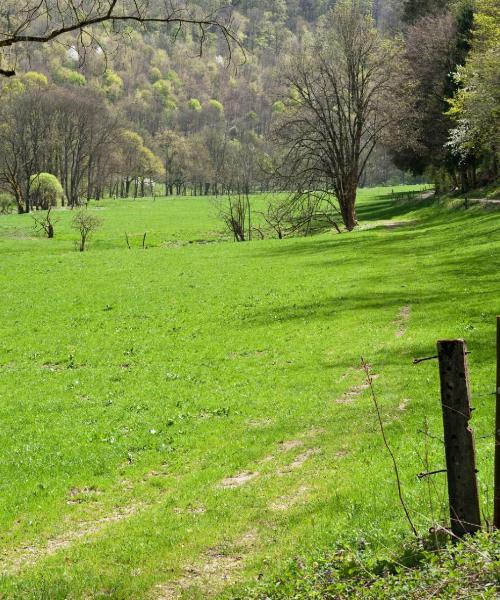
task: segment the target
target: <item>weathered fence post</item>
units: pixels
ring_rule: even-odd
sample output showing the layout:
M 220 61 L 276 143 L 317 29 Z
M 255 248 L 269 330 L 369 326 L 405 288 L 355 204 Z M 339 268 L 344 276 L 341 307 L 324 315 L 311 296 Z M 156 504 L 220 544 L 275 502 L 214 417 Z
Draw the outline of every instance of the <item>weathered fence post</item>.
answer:
M 495 435 L 495 455 L 494 478 L 494 515 L 493 524 L 495 528 L 500 529 L 500 316 L 497 316 L 497 341 L 496 345 L 497 359 L 496 382 L 496 412 Z
M 480 514 L 473 431 L 468 426 L 471 417 L 470 394 L 467 358 L 467 348 L 464 340 L 442 340 L 437 343 L 438 351 L 446 460 L 451 523 L 452 532 L 457 536 L 475 532 L 480 529 Z

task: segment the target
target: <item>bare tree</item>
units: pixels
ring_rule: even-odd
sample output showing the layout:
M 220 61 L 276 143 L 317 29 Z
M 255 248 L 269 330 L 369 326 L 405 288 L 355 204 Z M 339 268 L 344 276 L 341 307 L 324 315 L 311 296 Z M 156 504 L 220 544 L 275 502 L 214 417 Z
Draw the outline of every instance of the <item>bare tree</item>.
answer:
M 179 28 L 185 25 L 193 25 L 199 28 L 200 54 L 208 31 L 218 30 L 223 35 L 230 53 L 236 38 L 231 28 L 230 13 L 226 11 L 204 12 L 196 3 L 188 0 L 3 0 L 0 18 L 0 52 L 24 44 L 49 43 L 69 33 L 76 33 L 78 37 L 78 49 L 81 60 L 89 49 L 102 48 L 99 39 L 99 26 L 105 36 L 120 34 L 125 26 L 132 24 L 147 25 L 155 24 L 168 25 Z M 9 77 L 15 75 L 15 67 L 9 66 L 5 69 L 1 63 L 2 54 L 0 54 L 0 76 Z
M 219 212 L 219 216 L 223 221 L 228 229 L 233 235 L 235 241 L 242 242 L 249 240 L 251 235 L 250 224 L 248 220 L 250 217 L 249 198 L 245 194 L 239 193 L 234 194 L 228 193 L 226 197 L 217 201 Z
M 72 228 L 78 231 L 80 235 L 79 250 L 81 252 L 85 251 L 87 242 L 91 234 L 101 226 L 102 220 L 95 216 L 85 210 L 80 210 L 74 214 L 72 221 Z
M 50 88 L 46 89 L 28 89 L 21 94 L 7 96 L 0 106 L 0 184 L 15 197 L 19 213 L 30 212 L 36 203 L 33 192 L 37 182 L 32 178 L 36 173 L 47 172 L 56 175 L 61 182 L 69 205 L 73 207 L 85 196 L 87 200 L 102 179 L 120 128 L 117 116 L 113 117 L 102 98 L 91 91 L 75 91 L 63 89 Z
M 246 241 L 252 239 L 252 206 L 250 195 L 260 170 L 259 161 L 259 146 L 258 139 L 252 134 L 248 133 L 240 139 L 233 139 L 226 144 L 222 173 L 223 187 L 226 192 L 226 199 L 218 200 L 219 215 L 233 235 L 236 241 Z
M 338 210 L 333 204 L 329 196 L 321 193 L 310 192 L 304 193 L 291 194 L 281 200 L 270 199 L 265 212 L 261 214 L 268 227 L 281 239 L 285 237 L 297 235 L 308 235 L 333 228 L 340 234 L 340 230 L 337 224 Z
M 47 238 L 52 239 L 54 236 L 54 225 L 57 221 L 53 219 L 51 213 L 52 208 L 53 207 L 49 206 L 48 210 L 40 215 L 32 215 L 35 225 L 35 229 L 40 232 L 43 231 L 47 237 Z
M 19 213 L 30 212 L 31 208 L 31 187 L 33 182 L 32 175 L 49 170 L 44 160 L 49 152 L 51 136 L 49 135 L 50 121 L 48 114 L 49 106 L 45 100 L 44 94 L 37 90 L 5 99 L 0 104 L 0 184 L 14 196 Z
M 314 192 L 331 198 L 335 195 L 346 230 L 351 231 L 356 225 L 355 205 L 357 188 L 368 160 L 382 132 L 392 118 L 391 104 L 388 100 L 393 90 L 392 68 L 395 64 L 395 48 L 381 37 L 363 0 L 340 0 L 318 29 L 316 41 L 302 49 L 297 58 L 292 60 L 284 69 L 283 83 L 289 95 L 286 101 L 287 109 L 275 125 L 275 137 L 283 153 L 276 174 L 281 185 L 294 190 L 296 197 Z

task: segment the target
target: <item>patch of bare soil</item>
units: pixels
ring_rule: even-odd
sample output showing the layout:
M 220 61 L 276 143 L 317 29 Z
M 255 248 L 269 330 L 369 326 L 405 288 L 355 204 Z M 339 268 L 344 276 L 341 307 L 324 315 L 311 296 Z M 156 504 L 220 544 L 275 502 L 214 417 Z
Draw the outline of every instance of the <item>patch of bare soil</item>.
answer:
M 305 432 L 304 437 L 311 438 L 317 437 L 319 435 L 326 433 L 326 429 L 321 427 L 314 427 Z
M 408 406 L 411 400 L 406 398 L 401 401 L 398 407 L 399 410 L 401 411 L 405 411 Z
M 366 382 L 362 384 L 356 385 L 353 386 L 339 398 L 336 401 L 337 404 L 350 404 L 354 402 L 356 398 L 360 396 L 362 392 L 369 388 L 369 386 Z
M 60 551 L 68 548 L 75 542 L 85 537 L 97 534 L 109 525 L 122 521 L 136 514 L 142 506 L 138 504 L 119 508 L 114 512 L 99 519 L 77 523 L 75 529 L 66 531 L 60 535 L 47 540 L 42 544 L 25 546 L 19 549 L 14 555 L 10 556 L 0 557 L 0 572 L 7 574 L 14 574 L 28 567 L 32 566 L 37 562 Z
M 177 514 L 204 514 L 206 511 L 206 507 L 200 504 L 198 505 L 189 505 L 185 508 L 181 508 L 177 507 L 172 510 Z
M 67 504 L 79 504 L 94 500 L 103 493 L 103 492 L 92 486 L 91 487 L 75 488 L 71 488 L 67 502 Z
M 279 449 L 284 452 L 288 451 L 295 448 L 299 447 L 303 445 L 303 442 L 300 440 L 287 440 L 289 441 L 284 441 L 279 443 Z
M 411 225 L 413 225 L 418 221 L 414 220 L 393 220 L 389 221 L 384 221 L 383 224 L 387 229 L 394 229 L 403 227 Z
M 406 332 L 406 325 L 409 319 L 410 315 L 410 305 L 404 305 L 401 309 L 395 322 L 397 329 L 395 333 L 396 337 L 402 337 Z
M 245 559 L 257 542 L 258 538 L 256 532 L 250 531 L 232 543 L 230 547 L 220 546 L 210 548 L 205 552 L 197 563 L 188 565 L 183 570 L 183 575 L 177 580 L 156 586 L 155 591 L 157 600 L 175 600 L 191 589 L 201 592 L 203 598 L 209 598 L 221 591 L 225 586 L 235 583 L 238 579 L 239 572 L 243 569 Z
M 301 486 L 290 495 L 282 496 L 273 501 L 269 506 L 271 510 L 278 511 L 284 511 L 288 510 L 301 501 L 304 500 L 307 494 L 311 490 L 306 486 Z
M 353 385 L 350 389 L 343 393 L 341 397 L 334 401 L 338 404 L 350 404 L 366 390 L 370 387 L 367 381 L 362 382 L 361 384 Z M 379 374 L 373 373 L 373 368 L 371 364 L 367 364 L 370 373 L 370 377 L 372 381 L 373 381 L 379 378 Z M 362 371 L 364 374 L 364 369 L 361 367 L 352 369 L 347 373 L 354 371 Z
M 349 452 L 345 449 L 341 449 L 334 454 L 335 458 L 339 458 L 339 459 L 347 457 L 349 454 Z
M 226 488 L 233 488 L 240 487 L 244 485 L 250 481 L 258 477 L 259 473 L 257 472 L 246 471 L 234 476 L 223 479 L 219 484 L 219 487 Z
M 264 418 L 260 419 L 251 419 L 247 421 L 247 425 L 252 428 L 264 428 L 268 427 L 272 424 L 272 420 L 267 418 Z
M 308 459 L 312 456 L 317 454 L 321 452 L 320 448 L 311 448 L 304 451 L 300 454 L 290 463 L 278 471 L 278 476 L 283 474 L 302 467 Z

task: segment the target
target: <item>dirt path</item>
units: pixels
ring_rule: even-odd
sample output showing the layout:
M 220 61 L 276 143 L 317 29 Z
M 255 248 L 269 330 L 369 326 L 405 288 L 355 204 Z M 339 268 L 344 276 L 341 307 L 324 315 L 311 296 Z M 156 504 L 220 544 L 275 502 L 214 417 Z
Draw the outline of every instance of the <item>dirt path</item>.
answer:
M 409 319 L 410 315 L 410 306 L 406 303 L 401 309 L 395 321 L 397 328 L 395 334 L 396 337 L 399 338 L 405 335 L 407 323 Z
M 222 590 L 225 586 L 235 583 L 244 567 L 246 559 L 258 542 L 258 536 L 255 531 L 251 530 L 231 543 L 212 547 L 206 550 L 198 560 L 184 567 L 182 576 L 171 582 L 155 586 L 154 594 L 157 600 L 175 600 L 192 588 L 202 593 L 204 599 L 210 597 Z
M 0 571 L 5 575 L 14 575 L 27 568 L 33 566 L 39 561 L 53 555 L 58 552 L 67 549 L 75 542 L 85 537 L 98 534 L 106 528 L 111 525 L 127 519 L 135 515 L 143 508 L 143 504 L 136 504 L 119 508 L 114 512 L 98 519 L 81 522 L 76 524 L 74 529 L 69 529 L 57 536 L 49 538 L 45 541 L 38 544 L 28 545 L 21 548 L 12 554 L 0 557 Z

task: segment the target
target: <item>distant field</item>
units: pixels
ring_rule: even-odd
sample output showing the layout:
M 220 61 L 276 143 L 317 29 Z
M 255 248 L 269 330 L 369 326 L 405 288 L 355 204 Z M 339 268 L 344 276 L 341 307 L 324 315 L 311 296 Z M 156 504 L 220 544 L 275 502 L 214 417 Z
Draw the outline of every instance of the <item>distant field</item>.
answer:
M 495 343 L 494 317 L 499 312 L 500 212 L 477 207 L 451 211 L 433 204 L 431 199 L 404 202 L 392 199 L 388 188 L 360 191 L 359 232 L 237 244 L 229 242 L 210 199 L 189 197 L 100 202 L 89 207 L 104 220 L 87 253 L 74 251 L 75 232 L 70 229 L 71 211 L 60 211 L 55 240 L 34 236 L 30 215 L 0 216 L 0 279 L 2 332 L 0 338 L 0 588 L 1 598 L 207 598 L 278 569 L 287 558 L 342 541 L 362 541 L 370 553 L 390 551 L 409 531 L 400 510 L 391 468 L 359 366 L 362 355 L 371 365 L 390 441 L 400 464 L 405 494 L 420 529 L 429 528 L 431 517 L 425 484 L 417 481 L 426 444 L 432 468 L 442 468 L 441 419 L 436 365 L 432 360 L 413 367 L 412 357 L 432 355 L 438 338 L 465 337 L 469 343 L 481 488 L 485 512 L 491 511 L 492 430 Z M 436 477 L 434 503 L 445 494 L 445 478 Z M 148 250 L 139 248 L 145 231 Z M 430 436 L 422 435 L 426 418 Z M 125 231 L 134 248 L 126 248 Z

